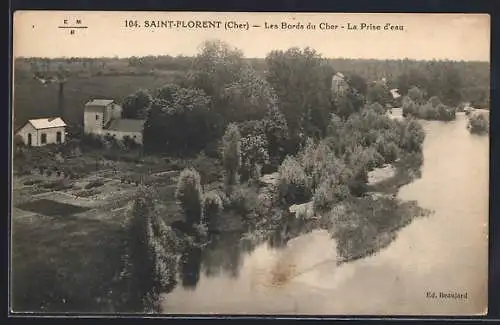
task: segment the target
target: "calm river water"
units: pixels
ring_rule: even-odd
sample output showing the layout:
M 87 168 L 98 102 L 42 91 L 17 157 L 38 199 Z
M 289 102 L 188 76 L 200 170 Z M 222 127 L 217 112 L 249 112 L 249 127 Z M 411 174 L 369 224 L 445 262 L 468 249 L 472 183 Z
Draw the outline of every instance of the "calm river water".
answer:
M 429 218 L 415 219 L 410 225 L 400 231 L 396 240 L 385 249 L 372 256 L 336 267 L 336 244 L 325 231 L 316 231 L 294 239 L 283 249 L 272 249 L 265 245 L 260 246 L 248 253 L 238 245 L 238 235 L 224 237 L 203 255 L 199 274 L 184 275 L 184 285 L 180 284 L 171 292 L 163 296 L 162 311 L 168 314 L 198 313 L 247 314 L 304 314 L 411 315 L 480 314 L 486 311 L 487 297 L 487 265 L 489 137 L 471 135 L 466 128 L 467 118 L 459 113 L 456 121 L 448 123 L 431 121 L 422 121 L 426 132 L 422 177 L 410 184 L 401 188 L 399 194 L 400 199 L 418 201 L 420 206 L 435 211 Z M 285 269 L 293 264 L 298 275 L 280 286 L 273 286 L 271 282 L 272 272 L 277 269 Z M 452 292 L 467 293 L 467 299 L 439 299 L 439 292 Z M 427 292 L 435 292 L 438 298 L 427 298 Z

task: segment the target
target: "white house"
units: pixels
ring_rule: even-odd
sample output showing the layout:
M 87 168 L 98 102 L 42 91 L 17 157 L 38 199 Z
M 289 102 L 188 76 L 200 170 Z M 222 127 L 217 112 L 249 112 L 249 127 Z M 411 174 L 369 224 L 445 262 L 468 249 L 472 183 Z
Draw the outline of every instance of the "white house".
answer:
M 84 117 L 84 132 L 104 136 L 111 136 L 118 140 L 122 140 L 127 137 L 142 145 L 142 133 L 145 121 L 141 119 L 121 119 L 122 107 L 114 102 L 114 100 L 106 99 L 97 99 L 89 101 L 85 106 Z
M 47 144 L 61 143 L 65 143 L 65 134 L 66 124 L 60 117 L 50 118 L 30 119 L 15 133 L 22 138 L 26 146 L 43 146 Z

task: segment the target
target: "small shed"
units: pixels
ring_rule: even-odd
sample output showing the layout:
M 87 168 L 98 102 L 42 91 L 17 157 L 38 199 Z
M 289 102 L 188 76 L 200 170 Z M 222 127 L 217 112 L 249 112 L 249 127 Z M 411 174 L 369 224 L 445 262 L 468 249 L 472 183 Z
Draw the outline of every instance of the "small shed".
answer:
M 50 144 L 64 143 L 66 135 L 66 124 L 61 117 L 54 117 L 50 118 L 30 119 L 21 127 L 17 130 L 15 134 L 20 136 L 23 140 L 24 144 L 28 146 L 34 146 L 38 147 Z

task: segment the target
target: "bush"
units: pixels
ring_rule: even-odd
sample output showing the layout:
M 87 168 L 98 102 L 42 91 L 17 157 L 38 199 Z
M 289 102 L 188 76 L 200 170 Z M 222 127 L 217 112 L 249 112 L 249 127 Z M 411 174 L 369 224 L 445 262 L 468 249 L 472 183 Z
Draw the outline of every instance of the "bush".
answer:
M 94 148 L 102 149 L 104 146 L 104 140 L 101 136 L 93 134 L 88 134 L 88 133 L 82 135 L 82 139 L 81 143 L 89 147 Z
M 314 211 L 325 211 L 330 209 L 336 203 L 344 201 L 350 197 L 350 191 L 347 185 L 337 182 L 339 181 L 332 176 L 323 181 L 315 192 L 313 198 Z
M 291 156 L 287 156 L 281 165 L 278 170 L 280 179 L 279 182 L 279 195 L 284 204 L 288 205 L 306 203 L 311 197 L 311 192 L 307 176 L 304 170 L 297 160 Z
M 420 152 L 422 147 L 423 142 L 425 138 L 425 133 L 420 123 L 413 119 L 408 119 L 403 122 L 400 125 L 402 129 L 402 134 L 400 140 L 400 147 L 407 152 L 411 153 L 414 152 Z
M 378 153 L 382 155 L 383 158 L 385 163 L 391 163 L 398 159 L 399 155 L 399 148 L 397 144 L 392 141 L 386 141 L 383 139 L 381 139 L 377 141 L 376 146 Z
M 63 179 L 64 180 L 58 180 L 50 182 L 44 183 L 43 187 L 47 189 L 50 189 L 55 191 L 59 191 L 72 188 L 72 184 L 68 181 Z
M 257 197 L 257 192 L 253 188 L 245 186 L 238 186 L 233 189 L 231 194 L 227 198 L 225 208 L 234 212 L 246 219 L 258 208 Z
M 251 178 L 259 177 L 255 173 L 255 166 L 259 164 L 263 164 L 269 162 L 269 155 L 267 150 L 268 142 L 265 134 L 251 134 L 241 138 L 240 142 L 241 146 L 241 167 L 242 177 L 245 181 Z
M 86 189 L 90 189 L 103 186 L 104 185 L 104 181 L 99 179 L 91 181 L 87 184 L 86 184 L 84 188 Z
M 195 170 L 191 168 L 185 168 L 180 174 L 175 194 L 177 200 L 184 213 L 186 222 L 191 225 L 199 224 L 202 220 L 202 211 L 203 197 L 200 179 L 200 174 Z
M 451 107 L 447 106 L 443 104 L 439 104 L 436 108 L 437 112 L 437 119 L 443 121 L 450 121 L 455 119 L 456 117 L 456 110 Z
M 469 118 L 468 128 L 469 128 L 470 133 L 475 134 L 485 134 L 489 132 L 489 122 L 485 115 L 483 114 L 472 114 Z
M 221 177 L 221 170 L 219 161 L 213 158 L 209 158 L 206 154 L 202 152 L 196 157 L 192 163 L 193 168 L 200 173 L 200 178 L 201 184 L 208 184 L 214 182 L 219 181 Z

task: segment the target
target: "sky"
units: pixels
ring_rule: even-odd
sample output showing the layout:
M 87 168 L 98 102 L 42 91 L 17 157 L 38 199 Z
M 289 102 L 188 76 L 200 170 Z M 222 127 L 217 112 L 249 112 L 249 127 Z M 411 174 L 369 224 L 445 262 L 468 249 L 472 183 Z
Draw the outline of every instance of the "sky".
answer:
M 122 57 L 156 55 L 196 55 L 203 40 L 218 39 L 242 50 L 246 57 L 263 58 L 272 50 L 285 50 L 291 47 L 312 47 L 325 57 L 334 58 L 392 59 L 490 61 L 490 16 L 486 14 L 412 14 L 294 13 L 241 13 L 161 12 L 17 11 L 14 16 L 13 39 L 14 57 Z M 181 26 L 170 28 L 158 28 L 148 27 L 146 21 L 181 21 L 187 24 L 197 21 L 220 21 L 220 28 L 185 28 Z M 304 29 L 282 29 L 282 22 L 301 25 Z M 86 29 L 75 29 L 72 35 L 70 29 L 57 27 L 70 25 L 86 26 Z M 246 27 L 241 29 L 225 28 L 227 23 L 236 23 Z M 125 21 L 137 21 L 140 27 L 125 27 Z M 390 26 L 402 26 L 403 30 L 390 30 Z M 325 24 L 338 27 L 335 29 L 324 29 Z M 308 24 L 317 28 L 308 29 Z M 265 28 L 274 25 L 279 28 Z M 363 22 L 367 28 L 361 29 Z

